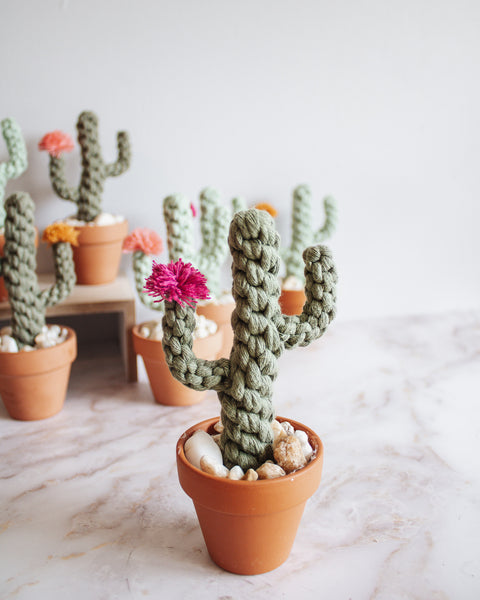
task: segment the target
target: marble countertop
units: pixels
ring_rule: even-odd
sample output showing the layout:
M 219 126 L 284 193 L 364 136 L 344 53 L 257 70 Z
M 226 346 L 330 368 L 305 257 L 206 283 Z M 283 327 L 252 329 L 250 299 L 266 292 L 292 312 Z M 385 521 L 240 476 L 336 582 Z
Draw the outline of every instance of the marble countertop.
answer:
M 0 599 L 204 599 L 284 598 L 342 600 L 376 599 L 479 600 L 480 589 L 480 312 L 331 324 L 325 337 L 309 347 L 283 354 L 274 397 L 277 414 L 306 423 L 320 435 L 325 446 L 325 467 L 319 490 L 308 502 L 289 561 L 271 573 L 255 576 L 237 576 L 223 571 L 209 560 L 191 502 L 178 485 L 175 463 L 175 441 L 188 426 L 220 412 L 216 393 L 209 392 L 201 404 L 187 408 L 170 408 L 154 404 L 143 368 L 138 383 L 124 383 L 121 356 L 102 348 L 75 362 L 65 409 L 52 419 L 29 423 L 12 421 L 1 404 L 0 415 Z

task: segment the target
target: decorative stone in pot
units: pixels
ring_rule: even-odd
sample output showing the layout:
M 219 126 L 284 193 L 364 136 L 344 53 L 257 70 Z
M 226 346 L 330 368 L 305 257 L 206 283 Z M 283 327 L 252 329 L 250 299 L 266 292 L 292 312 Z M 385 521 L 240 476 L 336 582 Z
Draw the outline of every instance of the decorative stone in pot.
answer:
M 13 418 L 25 420 L 43 419 L 51 416 L 60 410 L 65 399 L 71 365 L 76 356 L 76 337 L 74 331 L 65 327 L 58 346 L 50 339 L 43 339 L 43 349 L 36 350 L 35 346 L 44 330 L 46 308 L 56 304 L 69 295 L 75 284 L 75 275 L 71 244 L 76 244 L 76 232 L 69 226 L 55 224 L 46 229 L 43 238 L 53 247 L 56 280 L 54 285 L 44 290 L 39 289 L 36 273 L 34 210 L 34 205 L 28 194 L 19 192 L 10 196 L 6 201 L 5 238 L 4 256 L 0 260 L 0 272 L 4 278 L 12 311 L 11 331 L 8 337 L 8 347 L 0 352 L 0 394 L 9 413 Z M 46 348 L 47 343 L 53 346 Z
M 201 290 L 194 291 L 187 283 L 192 279 L 198 284 L 200 275 L 177 264 L 175 282 L 161 277 L 155 267 L 145 286 L 165 301 L 165 315 L 163 319 L 163 345 L 167 362 L 173 375 L 186 386 L 199 391 L 211 389 L 217 391 L 222 408 L 221 419 L 223 426 L 219 441 L 224 466 L 228 469 L 239 467 L 244 471 L 258 468 L 274 456 L 274 440 L 273 431 L 274 411 L 272 403 L 273 383 L 278 373 L 278 359 L 284 350 L 307 345 L 322 336 L 335 314 L 337 276 L 330 251 L 324 246 L 309 247 L 303 252 L 307 301 L 300 316 L 288 316 L 281 313 L 278 301 L 280 294 L 278 275 L 280 263 L 279 238 L 271 216 L 265 211 L 252 209 L 235 214 L 230 227 L 229 244 L 233 260 L 232 271 L 233 278 L 232 293 L 236 304 L 232 318 L 234 334 L 233 348 L 229 359 L 205 360 L 196 357 L 193 350 L 194 310 L 186 302 L 201 298 Z M 291 505 L 293 511 L 300 515 L 304 507 L 293 509 L 294 505 L 302 505 L 317 486 L 322 466 L 314 460 L 296 475 L 290 475 L 282 482 L 264 486 L 263 482 L 238 481 L 238 492 L 247 503 L 247 489 L 258 489 L 268 503 L 281 505 L 284 486 L 296 487 L 295 483 L 288 484 L 289 477 L 309 491 L 300 491 Z M 203 490 L 195 505 L 203 507 L 200 512 L 214 522 L 205 496 L 216 496 L 222 486 L 231 491 L 227 482 L 214 480 L 188 468 L 179 457 L 179 474 L 186 489 L 190 490 L 191 476 Z M 223 556 L 228 550 L 218 545 L 211 556 L 219 565 L 239 573 L 259 573 L 277 566 L 288 556 L 288 551 L 282 551 L 275 559 L 269 556 L 238 566 Z M 236 524 L 230 532 L 229 544 L 243 549 L 242 534 Z M 298 425 L 304 431 L 321 456 L 321 445 L 317 437 L 306 426 Z M 253 506 L 245 509 L 255 521 L 257 508 Z M 222 505 L 220 500 L 221 511 L 228 512 L 228 502 Z M 255 541 L 269 554 L 265 544 Z M 232 506 L 236 503 L 233 493 L 230 498 Z M 208 429 L 212 422 L 200 426 Z
M 76 188 L 70 188 L 66 182 L 64 160 L 61 155 L 73 149 L 75 145 L 68 135 L 60 131 L 54 131 L 45 135 L 39 143 L 39 149 L 47 151 L 50 155 L 50 178 L 54 190 L 61 198 L 74 202 L 78 207 L 75 219 L 80 222 L 74 225 L 79 230 L 78 248 L 73 252 L 77 275 L 77 283 L 91 285 L 109 283 L 117 277 L 119 268 L 123 241 L 128 231 L 127 221 L 119 216 L 112 222 L 105 218 L 106 214 L 101 212 L 101 202 L 105 178 L 122 175 L 129 167 L 131 155 L 129 138 L 127 132 L 118 132 L 117 137 L 118 158 L 113 164 L 104 163 L 98 138 L 98 119 L 94 113 L 87 111 L 80 114 L 77 124 L 78 138 L 82 156 L 82 171 L 80 185 Z

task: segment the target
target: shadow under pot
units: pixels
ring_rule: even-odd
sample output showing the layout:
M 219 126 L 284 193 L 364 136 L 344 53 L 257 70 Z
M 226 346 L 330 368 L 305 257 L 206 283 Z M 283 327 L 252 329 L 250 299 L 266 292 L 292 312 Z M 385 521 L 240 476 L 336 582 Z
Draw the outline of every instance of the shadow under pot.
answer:
M 155 401 L 159 404 L 171 406 L 187 406 L 199 403 L 203 399 L 205 392 L 198 392 L 185 386 L 173 377 L 166 362 L 161 340 L 153 340 L 140 335 L 141 325 L 135 325 L 132 331 L 134 352 L 142 357 Z M 219 328 L 216 333 L 207 337 L 195 339 L 193 343 L 193 350 L 196 356 L 208 360 L 214 360 L 217 356 L 222 344 L 222 333 Z
M 288 315 L 299 315 L 302 313 L 303 307 L 306 301 L 305 291 L 303 290 L 281 290 L 281 294 L 279 299 L 279 303 L 283 314 Z
M 222 332 L 223 340 L 221 347 L 216 358 L 229 358 L 233 344 L 233 339 L 234 335 L 231 323 L 231 316 L 236 304 L 232 302 L 227 304 L 220 304 L 208 303 L 204 305 L 197 305 L 196 310 L 197 314 L 205 317 L 206 319 L 214 321 Z
M 187 430 L 177 442 L 177 468 L 180 485 L 193 501 L 204 539 L 211 558 L 220 567 L 235 574 L 250 575 L 271 571 L 281 565 L 289 557 L 306 502 L 319 487 L 323 463 L 323 447 L 320 438 L 310 429 L 304 425 L 288 419 L 295 429 L 305 432 L 314 451 L 314 457 L 305 467 L 285 476 L 267 480 L 247 481 L 216 477 L 205 473 L 188 462 L 184 453 L 184 443 L 196 430 L 201 429 L 211 434 L 215 432 L 213 428 L 218 417 L 200 422 Z M 286 419 L 277 417 L 280 422 Z
M 66 396 L 70 376 L 71 366 L 77 355 L 77 342 L 75 333 L 70 327 L 65 327 L 68 331 L 67 340 L 53 347 L 21 352 L 0 352 L 0 395 L 9 414 L 12 418 L 25 421 L 45 419 L 56 414 L 62 409 Z
M 75 230 L 79 232 L 78 245 L 73 247 L 73 257 L 77 279 L 77 284 L 86 285 L 96 285 L 109 283 L 115 280 L 118 274 L 122 253 L 123 241 L 128 232 L 128 223 L 126 219 L 120 222 L 108 225 L 95 225 L 75 226 Z

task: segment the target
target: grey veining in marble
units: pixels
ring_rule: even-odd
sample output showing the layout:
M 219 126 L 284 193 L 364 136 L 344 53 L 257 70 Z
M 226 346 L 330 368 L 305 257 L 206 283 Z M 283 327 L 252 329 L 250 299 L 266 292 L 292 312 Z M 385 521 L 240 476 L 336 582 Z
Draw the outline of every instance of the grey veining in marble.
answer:
M 421 600 L 479 600 L 480 589 L 480 312 L 470 312 L 412 318 L 398 318 L 334 324 L 324 338 L 309 347 L 284 354 L 274 394 L 278 414 L 306 423 L 320 434 L 325 446 L 325 466 L 321 487 L 308 503 L 290 559 L 274 572 L 254 577 L 237 576 L 222 571 L 209 560 L 191 503 L 178 484 L 175 465 L 175 442 L 189 425 L 220 412 L 216 395 L 210 392 L 199 406 L 171 409 L 154 404 L 143 369 L 139 384 L 124 384 L 121 357 L 107 351 L 77 361 L 73 370 L 67 402 L 62 412 L 49 420 L 29 423 L 15 422 L 0 407 L 0 599 L 167 599 L 322 598 L 329 600 Z

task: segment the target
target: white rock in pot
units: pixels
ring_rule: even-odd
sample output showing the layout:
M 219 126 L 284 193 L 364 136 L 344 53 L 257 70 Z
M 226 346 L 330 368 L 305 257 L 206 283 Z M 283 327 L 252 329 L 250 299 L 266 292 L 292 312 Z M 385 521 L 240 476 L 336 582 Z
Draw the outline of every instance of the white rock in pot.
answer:
M 198 430 L 184 443 L 184 452 L 187 459 L 192 465 L 200 469 L 201 469 L 201 461 L 202 457 L 206 457 L 212 463 L 223 465 L 223 460 L 221 451 L 219 447 L 209 434 L 202 430 Z
M 14 338 L 8 335 L 2 335 L 0 339 L 0 351 L 3 352 L 18 352 L 18 347 L 17 343 Z

